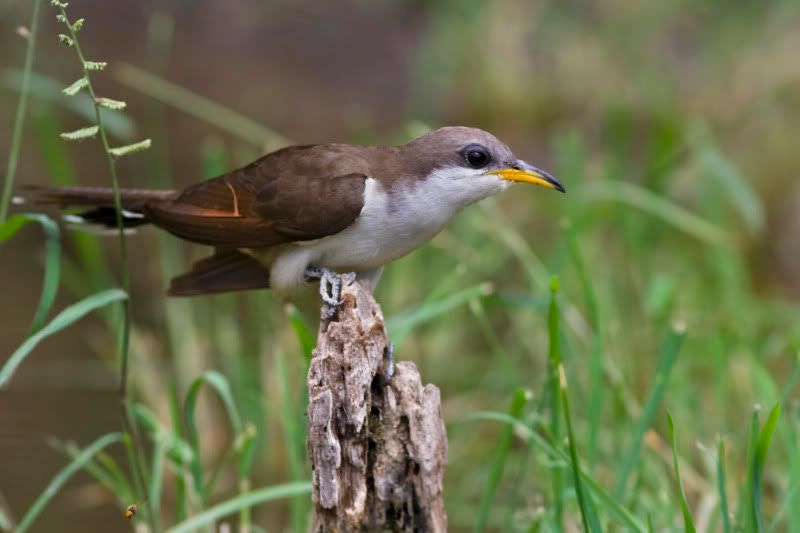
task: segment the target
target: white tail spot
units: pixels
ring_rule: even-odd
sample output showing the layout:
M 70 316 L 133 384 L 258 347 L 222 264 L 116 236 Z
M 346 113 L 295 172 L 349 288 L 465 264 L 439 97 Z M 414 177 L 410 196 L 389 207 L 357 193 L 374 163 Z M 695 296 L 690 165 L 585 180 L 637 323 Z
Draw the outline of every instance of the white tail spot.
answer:
M 83 224 L 86 222 L 84 218 L 80 216 L 71 214 L 66 214 L 62 217 L 64 221 L 65 222 L 71 224 Z
M 141 219 L 145 218 L 145 215 L 141 213 L 131 211 L 123 209 L 122 208 L 121 213 L 124 218 L 135 219 Z

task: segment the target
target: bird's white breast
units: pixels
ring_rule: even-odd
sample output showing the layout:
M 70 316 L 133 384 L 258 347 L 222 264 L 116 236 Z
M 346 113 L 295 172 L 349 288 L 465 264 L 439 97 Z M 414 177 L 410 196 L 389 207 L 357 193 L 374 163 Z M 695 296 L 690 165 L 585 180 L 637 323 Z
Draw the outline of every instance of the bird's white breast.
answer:
M 323 266 L 334 269 L 362 270 L 376 268 L 405 255 L 426 242 L 440 232 L 454 215 L 464 207 L 505 187 L 496 176 L 459 168 L 438 171 L 410 185 L 401 183 L 395 187 L 408 187 L 389 191 L 377 180 L 370 178 L 366 180 L 364 205 L 357 221 L 351 226 L 338 234 L 317 241 L 313 246 L 321 254 L 318 260 Z
M 312 264 L 340 272 L 354 271 L 365 272 L 378 268 L 409 253 L 438 234 L 458 211 L 469 204 L 498 192 L 507 186 L 507 182 L 502 182 L 495 176 L 463 169 L 449 169 L 436 172 L 412 184 L 395 185 L 408 188 L 388 191 L 378 180 L 366 178 L 363 208 L 355 223 L 339 233 L 313 241 L 298 243 L 280 255 L 272 265 L 272 281 L 278 285 L 291 285 L 302 281 L 302 272 L 307 264 Z
M 319 255 L 317 260 L 321 265 L 334 270 L 369 270 L 380 266 L 405 255 L 438 234 L 455 212 L 436 201 L 436 195 L 424 193 L 429 187 L 422 186 L 407 191 L 390 193 L 376 179 L 368 178 L 365 187 L 365 200 L 361 213 L 354 224 L 341 232 L 314 242 L 311 246 Z

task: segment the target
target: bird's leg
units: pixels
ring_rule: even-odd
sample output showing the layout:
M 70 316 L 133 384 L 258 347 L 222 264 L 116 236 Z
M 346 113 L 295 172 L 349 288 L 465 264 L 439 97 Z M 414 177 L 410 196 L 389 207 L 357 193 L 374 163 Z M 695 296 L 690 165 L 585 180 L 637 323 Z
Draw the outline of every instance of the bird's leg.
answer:
M 341 291 L 343 282 L 352 282 L 356 277 L 354 272 L 340 274 L 321 267 L 310 266 L 306 269 L 305 274 L 307 278 L 318 278 L 320 281 L 319 293 L 324 303 L 335 309 L 341 302 Z
M 352 272 L 340 274 L 322 267 L 310 266 L 305 269 L 305 276 L 310 279 L 319 279 L 320 284 L 319 293 L 324 303 L 328 305 L 327 309 L 324 313 L 323 319 L 330 319 L 335 313 L 338 306 L 342 303 L 341 296 L 342 287 L 344 283 L 350 283 L 356 279 L 356 274 Z M 391 380 L 393 376 L 395 367 L 394 352 L 394 345 L 390 340 L 385 349 L 384 355 L 385 361 L 385 375 L 387 380 Z
M 386 366 L 386 371 L 385 375 L 387 380 L 391 380 L 393 376 L 394 372 L 394 345 L 390 340 L 387 345 L 385 350 Z

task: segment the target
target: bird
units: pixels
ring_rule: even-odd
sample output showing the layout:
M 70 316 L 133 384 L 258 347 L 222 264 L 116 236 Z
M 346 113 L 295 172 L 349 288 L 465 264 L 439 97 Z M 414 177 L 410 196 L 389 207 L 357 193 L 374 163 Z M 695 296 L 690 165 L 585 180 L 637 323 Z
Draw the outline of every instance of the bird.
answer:
M 525 183 L 565 192 L 565 188 L 554 176 L 514 156 L 510 148 L 491 133 L 472 127 L 454 126 L 437 129 L 399 146 L 366 146 L 347 144 L 293 145 L 271 152 L 243 167 L 180 190 L 120 189 L 121 212 L 117 214 L 113 188 L 34 186 L 37 201 L 83 211 L 64 216 L 70 222 L 116 229 L 119 218 L 126 229 L 150 224 L 184 240 L 215 248 L 211 255 L 194 263 L 187 272 L 172 279 L 166 293 L 171 296 L 191 296 L 265 288 L 285 293 L 318 277 L 321 297 L 332 308 L 339 304 L 342 282 L 353 279 L 363 280 L 374 290 L 386 264 L 404 256 L 436 236 L 456 214 L 469 205 L 503 191 L 515 183 Z

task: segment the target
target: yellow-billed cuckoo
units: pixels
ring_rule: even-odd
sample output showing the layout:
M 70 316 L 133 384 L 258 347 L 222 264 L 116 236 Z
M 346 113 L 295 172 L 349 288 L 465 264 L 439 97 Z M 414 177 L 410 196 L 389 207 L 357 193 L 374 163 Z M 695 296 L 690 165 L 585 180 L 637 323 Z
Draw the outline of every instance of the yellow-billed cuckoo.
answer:
M 553 176 L 517 158 L 506 145 L 488 132 L 468 127 L 443 127 L 403 145 L 374 147 L 339 144 L 292 146 L 270 153 L 244 167 L 181 190 L 121 189 L 122 221 L 126 228 L 150 223 L 182 239 L 215 247 L 214 254 L 195 263 L 190 271 L 171 280 L 168 295 L 189 296 L 269 287 L 282 291 L 300 285 L 309 277 L 320 278 L 320 292 L 325 302 L 335 307 L 339 302 L 342 272 L 352 273 L 376 286 L 384 265 L 407 254 L 439 233 L 453 216 L 470 204 L 504 190 L 514 182 L 525 182 L 564 192 L 564 187 Z M 117 221 L 112 188 L 79 187 L 38 188 L 39 200 L 65 207 L 91 207 L 86 212 L 66 217 L 72 221 L 116 227 Z

